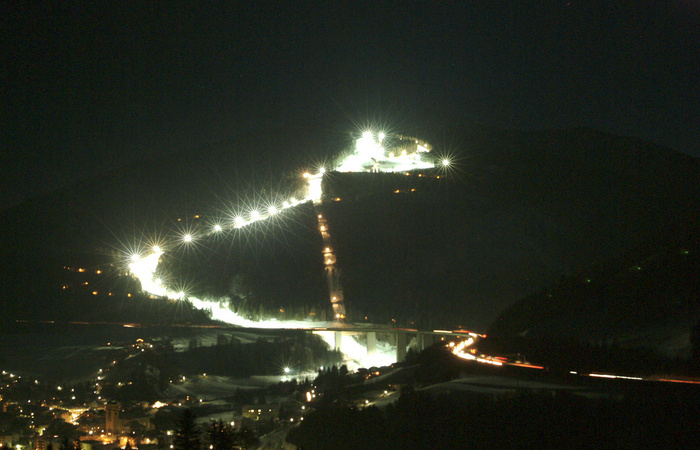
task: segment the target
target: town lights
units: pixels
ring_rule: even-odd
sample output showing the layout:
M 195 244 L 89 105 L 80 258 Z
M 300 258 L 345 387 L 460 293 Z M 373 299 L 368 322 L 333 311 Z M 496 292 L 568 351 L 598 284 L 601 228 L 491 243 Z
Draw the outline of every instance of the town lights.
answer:
M 274 215 L 278 212 L 278 208 L 276 206 L 272 205 L 268 208 L 268 212 L 270 215 Z
M 250 217 L 252 221 L 258 220 L 260 218 L 260 214 L 259 211 L 256 210 L 252 210 L 250 213 Z
M 446 167 L 450 165 L 450 161 L 448 159 L 444 159 L 442 160 L 442 164 L 445 168 Z
M 215 232 L 218 232 L 222 231 L 222 226 L 218 224 L 216 224 L 215 226 L 214 224 L 214 228 L 213 226 Z
M 182 239 L 183 239 L 184 242 L 188 243 L 192 242 L 193 238 L 191 234 L 185 234 Z

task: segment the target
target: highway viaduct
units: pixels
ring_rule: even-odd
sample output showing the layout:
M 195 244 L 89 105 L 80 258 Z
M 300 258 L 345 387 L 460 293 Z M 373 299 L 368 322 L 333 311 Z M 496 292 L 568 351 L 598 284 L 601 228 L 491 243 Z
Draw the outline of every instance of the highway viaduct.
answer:
M 417 351 L 421 351 L 430 346 L 435 342 L 446 337 L 483 337 L 482 335 L 464 330 L 421 330 L 406 328 L 397 328 L 381 327 L 374 325 L 365 326 L 348 324 L 347 326 L 327 327 L 294 328 L 294 330 L 302 330 L 321 335 L 333 335 L 334 349 L 343 352 L 343 336 L 365 335 L 365 345 L 368 357 L 376 354 L 377 344 L 377 334 L 383 334 L 391 336 L 391 342 L 396 344 L 396 361 L 404 361 L 410 343 Z M 415 341 L 411 342 L 414 337 Z

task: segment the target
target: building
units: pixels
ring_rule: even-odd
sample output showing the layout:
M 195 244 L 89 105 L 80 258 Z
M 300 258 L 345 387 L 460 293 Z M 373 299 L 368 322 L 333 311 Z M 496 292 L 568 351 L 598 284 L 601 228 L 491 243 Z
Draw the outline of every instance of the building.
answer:
M 120 413 L 121 408 L 119 404 L 115 402 L 108 402 L 105 408 L 106 412 L 105 422 L 105 429 L 107 433 L 119 434 L 121 432 Z
M 244 405 L 242 409 L 242 415 L 244 419 L 250 419 L 256 421 L 260 421 L 277 420 L 279 416 L 279 404 L 253 405 Z

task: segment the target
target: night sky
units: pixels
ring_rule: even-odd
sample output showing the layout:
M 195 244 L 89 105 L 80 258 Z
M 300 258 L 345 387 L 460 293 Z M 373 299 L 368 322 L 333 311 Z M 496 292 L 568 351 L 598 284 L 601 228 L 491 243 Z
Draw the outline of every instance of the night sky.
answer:
M 395 2 L 183 2 L 146 0 L 137 2 L 0 2 L 0 176 L 0 210 L 93 173 L 144 158 L 214 142 L 243 133 L 302 123 L 359 123 L 378 118 L 413 123 L 471 123 L 502 128 L 537 129 L 582 126 L 642 138 L 700 158 L 700 2 L 693 0 L 645 1 L 531 1 Z

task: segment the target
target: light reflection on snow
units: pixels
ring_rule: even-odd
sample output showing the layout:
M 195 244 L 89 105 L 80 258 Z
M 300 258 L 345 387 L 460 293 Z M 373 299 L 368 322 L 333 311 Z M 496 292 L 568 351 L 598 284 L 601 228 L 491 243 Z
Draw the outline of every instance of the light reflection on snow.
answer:
M 165 285 L 156 274 L 159 262 L 165 251 L 156 245 L 150 254 L 143 257 L 137 254 L 130 256 L 129 272 L 138 279 L 144 292 L 151 295 L 176 300 L 186 299 L 197 309 L 210 311 L 212 319 L 240 327 L 278 329 L 282 328 L 305 329 L 324 327 L 336 327 L 341 324 L 305 321 L 251 320 L 236 314 L 232 309 L 229 299 L 207 300 L 190 296 L 181 289 L 173 289 Z M 402 172 L 419 169 L 433 169 L 435 164 L 424 157 L 429 151 L 425 144 L 411 138 L 407 140 L 412 150 L 389 151 L 384 146 L 387 137 L 383 132 L 376 135 L 367 131 L 356 142 L 354 152 L 346 157 L 334 170 L 341 172 Z M 278 205 L 269 204 L 264 212 L 254 209 L 249 211 L 246 219 L 244 215 L 237 215 L 227 229 L 240 229 L 254 222 L 262 221 L 276 215 L 282 211 L 310 201 L 316 203 L 320 202 L 322 197 L 322 179 L 327 170 L 322 167 L 315 173 L 305 173 L 303 177 L 305 181 L 301 200 L 293 197 Z M 349 366 L 384 366 L 395 362 L 395 348 L 384 342 L 378 341 L 376 354 L 368 355 L 365 346 L 359 342 L 354 334 L 343 336 L 342 350 L 346 357 Z M 320 333 L 333 349 L 335 345 L 334 332 Z M 186 243 L 196 245 L 192 234 L 188 233 L 180 238 Z M 208 234 L 221 233 L 225 227 L 217 223 Z

